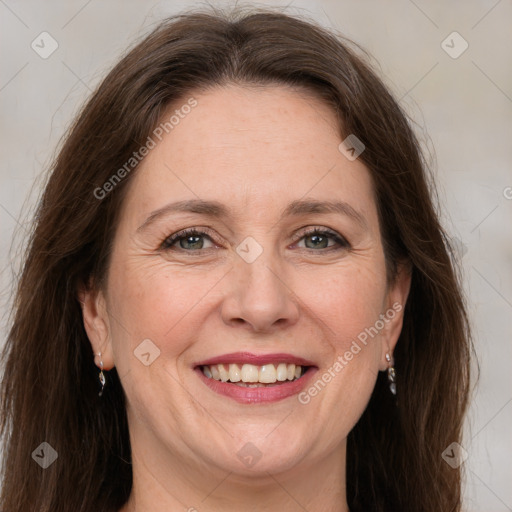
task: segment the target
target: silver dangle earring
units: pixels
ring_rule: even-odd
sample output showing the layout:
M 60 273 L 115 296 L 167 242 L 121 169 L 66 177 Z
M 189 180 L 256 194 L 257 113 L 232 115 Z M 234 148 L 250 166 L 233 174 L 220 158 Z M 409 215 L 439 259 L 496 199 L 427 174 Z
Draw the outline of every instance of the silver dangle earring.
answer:
M 103 391 L 105 384 L 105 377 L 103 371 L 103 362 L 101 357 L 101 353 L 100 351 L 97 355 L 99 356 L 100 360 L 100 368 L 99 379 L 102 386 L 100 393 L 99 391 L 99 396 L 101 397 L 103 393 Z
M 393 395 L 396 395 L 396 374 L 392 359 L 389 354 L 390 353 L 386 353 L 386 359 L 390 365 L 387 370 L 390 390 Z

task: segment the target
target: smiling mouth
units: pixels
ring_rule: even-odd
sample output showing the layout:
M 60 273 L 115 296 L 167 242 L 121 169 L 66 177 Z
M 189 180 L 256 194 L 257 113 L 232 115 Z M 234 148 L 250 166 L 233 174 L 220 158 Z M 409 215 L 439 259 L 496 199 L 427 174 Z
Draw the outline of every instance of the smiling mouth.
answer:
M 229 364 L 199 365 L 199 367 L 203 374 L 209 379 L 232 384 L 242 387 L 256 388 L 257 387 L 270 387 L 277 386 L 300 379 L 307 371 L 310 366 L 304 366 L 286 363 L 267 364 L 259 366 L 250 364 L 242 364 L 233 363 Z

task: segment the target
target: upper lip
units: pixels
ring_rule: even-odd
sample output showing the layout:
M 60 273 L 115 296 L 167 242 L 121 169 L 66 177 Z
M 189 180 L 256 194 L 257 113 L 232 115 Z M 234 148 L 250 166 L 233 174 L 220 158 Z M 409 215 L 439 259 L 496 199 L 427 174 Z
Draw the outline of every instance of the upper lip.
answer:
M 256 366 L 260 366 L 271 363 L 282 363 L 293 364 L 303 366 L 315 366 L 313 362 L 310 361 L 292 354 L 284 353 L 255 354 L 248 352 L 236 352 L 217 356 L 198 362 L 195 366 L 213 365 L 226 363 L 227 364 L 234 363 L 251 364 Z

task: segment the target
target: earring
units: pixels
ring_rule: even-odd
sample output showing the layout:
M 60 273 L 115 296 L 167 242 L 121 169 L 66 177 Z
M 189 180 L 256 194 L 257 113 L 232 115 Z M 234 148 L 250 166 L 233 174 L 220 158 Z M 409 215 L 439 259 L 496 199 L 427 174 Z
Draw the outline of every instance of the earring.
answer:
M 100 393 L 99 391 L 99 395 L 101 398 L 105 384 L 105 377 L 103 371 L 103 362 L 101 357 L 101 353 L 100 351 L 97 355 L 99 356 L 100 360 L 100 368 L 99 379 L 102 386 Z
M 386 359 L 390 365 L 387 370 L 390 390 L 393 395 L 396 395 L 396 374 L 391 357 L 390 357 L 389 353 L 386 353 Z

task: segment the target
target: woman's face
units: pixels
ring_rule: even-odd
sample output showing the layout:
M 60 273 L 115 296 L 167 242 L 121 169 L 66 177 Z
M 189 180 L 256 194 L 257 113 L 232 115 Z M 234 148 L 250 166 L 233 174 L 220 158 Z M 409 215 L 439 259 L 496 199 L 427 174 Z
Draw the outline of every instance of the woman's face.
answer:
M 318 99 L 283 86 L 249 87 L 230 86 L 190 95 L 172 107 L 164 122 L 178 109 L 181 117 L 148 154 L 137 170 L 126 196 L 113 246 L 106 290 L 88 293 L 85 314 L 86 327 L 95 352 L 101 351 L 106 370 L 116 365 L 126 396 L 132 450 L 161 463 L 165 460 L 179 461 L 182 472 L 193 468 L 256 475 L 309 467 L 345 453 L 345 439 L 368 404 L 379 371 L 387 368 L 385 352 L 392 352 L 399 334 L 409 281 L 404 275 L 389 288 L 370 173 L 359 159 L 351 160 L 339 149 L 341 140 L 334 113 Z M 268 382 L 258 386 L 224 382 L 227 378 Z M 310 368 L 296 382 L 292 363 Z M 180 110 L 193 95 L 198 106 Z M 211 360 L 224 366 L 208 365 L 203 374 L 203 365 Z

